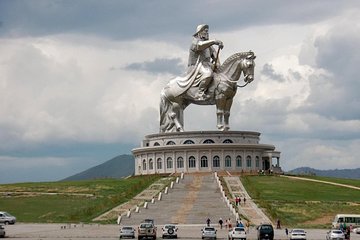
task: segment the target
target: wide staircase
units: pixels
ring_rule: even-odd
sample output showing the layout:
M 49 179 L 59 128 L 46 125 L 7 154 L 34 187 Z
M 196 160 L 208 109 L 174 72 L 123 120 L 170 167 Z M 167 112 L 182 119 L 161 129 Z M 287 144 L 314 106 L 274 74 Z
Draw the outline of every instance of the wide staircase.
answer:
M 232 222 L 235 222 L 235 217 L 226 205 L 214 176 L 214 174 L 208 173 L 197 173 L 193 174 L 185 174 L 183 179 L 173 185 L 173 188 L 170 188 L 167 194 L 163 194 L 161 200 L 155 199 L 154 203 L 149 202 L 146 209 L 142 206 L 139 207 L 139 212 L 131 212 L 130 217 L 126 216 L 122 216 L 120 224 L 125 225 L 137 225 L 145 219 L 154 219 L 156 224 L 176 223 L 179 224 L 198 224 L 205 225 L 207 217 L 211 219 L 211 223 L 217 223 L 221 217 L 223 220 L 231 218 Z

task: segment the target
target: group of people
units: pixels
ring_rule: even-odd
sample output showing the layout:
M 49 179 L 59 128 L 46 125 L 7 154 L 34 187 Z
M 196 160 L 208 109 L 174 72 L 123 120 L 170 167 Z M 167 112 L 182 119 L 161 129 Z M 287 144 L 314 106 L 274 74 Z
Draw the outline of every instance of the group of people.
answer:
M 234 227 L 244 227 L 248 232 L 248 230 L 250 226 L 249 222 L 247 220 L 245 226 L 244 223 L 240 220 L 242 219 L 237 220 L 235 224 L 232 223 L 231 218 L 225 220 L 225 223 L 221 217 L 218 222 L 220 229 L 223 229 L 223 226 L 226 229 L 232 229 Z M 207 218 L 206 222 L 207 226 L 210 226 L 211 222 L 210 218 Z
M 352 230 L 352 225 L 348 226 L 347 227 L 346 223 L 341 223 L 339 227 L 340 230 L 344 233 L 345 237 L 345 239 L 350 239 L 350 234 Z
M 235 205 L 237 206 L 241 205 L 241 197 L 237 196 L 235 198 Z M 246 203 L 246 199 L 247 198 L 243 197 L 243 202 L 245 206 Z

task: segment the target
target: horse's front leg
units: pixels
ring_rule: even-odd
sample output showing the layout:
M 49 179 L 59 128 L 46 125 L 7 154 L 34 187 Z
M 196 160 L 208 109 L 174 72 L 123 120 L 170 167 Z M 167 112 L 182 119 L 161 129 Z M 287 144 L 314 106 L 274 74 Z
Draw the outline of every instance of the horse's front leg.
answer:
M 224 114 L 224 126 L 223 130 L 226 131 L 230 129 L 229 123 L 229 119 L 230 113 L 229 111 L 225 111 Z
M 223 130 L 224 129 L 224 125 L 223 121 L 224 117 L 224 101 L 222 99 L 218 99 L 217 101 L 216 99 L 216 104 L 217 112 L 216 110 L 217 118 L 217 127 L 219 130 Z
M 233 98 L 230 98 L 230 99 L 226 101 L 226 104 L 224 112 L 224 129 L 222 130 L 226 131 L 230 129 L 229 120 L 230 114 L 230 110 L 233 102 Z
M 223 112 L 218 110 L 217 111 L 217 128 L 220 130 L 222 130 L 223 126 L 224 128 L 223 121 Z

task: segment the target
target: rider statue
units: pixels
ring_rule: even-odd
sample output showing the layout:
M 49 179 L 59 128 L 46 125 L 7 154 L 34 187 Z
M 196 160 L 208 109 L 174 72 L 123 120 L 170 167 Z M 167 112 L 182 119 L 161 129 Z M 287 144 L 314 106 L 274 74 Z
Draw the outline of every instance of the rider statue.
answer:
M 195 34 L 193 36 L 193 40 L 189 52 L 188 68 L 188 72 L 192 71 L 195 67 L 199 67 L 199 72 L 198 76 L 200 76 L 199 83 L 199 89 L 196 98 L 199 100 L 205 100 L 206 96 L 205 92 L 207 91 L 208 87 L 211 82 L 213 78 L 213 73 L 215 66 L 219 66 L 220 62 L 218 58 L 218 52 L 215 51 L 213 45 L 218 45 L 221 50 L 223 47 L 223 42 L 218 40 L 209 40 L 209 33 L 208 35 L 209 26 L 205 24 L 202 24 L 197 27 Z M 201 66 L 197 66 L 198 63 Z

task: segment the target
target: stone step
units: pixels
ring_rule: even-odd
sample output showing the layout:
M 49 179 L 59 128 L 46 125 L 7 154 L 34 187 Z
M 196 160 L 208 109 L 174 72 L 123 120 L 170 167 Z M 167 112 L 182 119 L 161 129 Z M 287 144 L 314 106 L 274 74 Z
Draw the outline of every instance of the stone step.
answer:
M 139 207 L 140 213 L 132 212 L 130 217 L 123 216 L 121 220 L 121 225 L 137 225 L 147 218 L 155 219 L 155 225 L 162 225 L 167 223 L 188 224 L 205 224 L 208 217 L 214 224 L 218 222 L 219 218 L 226 219 L 231 218 L 232 222 L 235 222 L 235 216 L 230 211 L 221 195 L 220 190 L 213 174 L 186 174 L 184 178 L 177 184 L 175 183 L 173 188 L 169 189 L 168 194 L 164 194 L 160 201 L 156 198 L 154 204 L 148 202 L 148 206 L 146 209 L 141 206 Z

